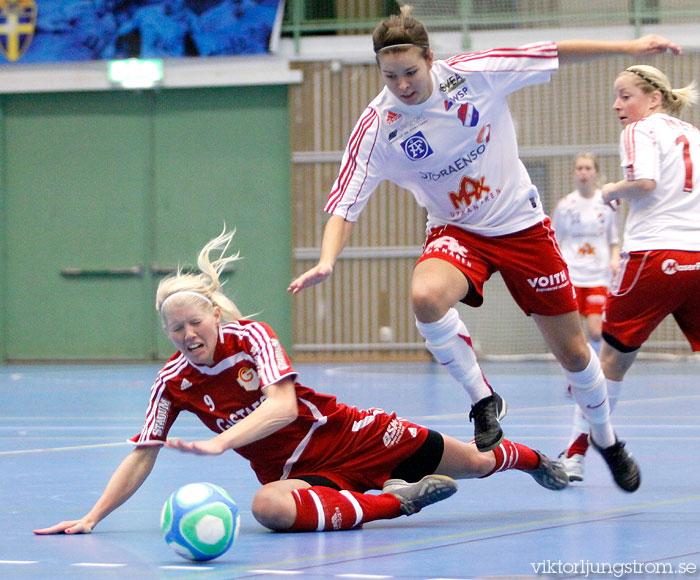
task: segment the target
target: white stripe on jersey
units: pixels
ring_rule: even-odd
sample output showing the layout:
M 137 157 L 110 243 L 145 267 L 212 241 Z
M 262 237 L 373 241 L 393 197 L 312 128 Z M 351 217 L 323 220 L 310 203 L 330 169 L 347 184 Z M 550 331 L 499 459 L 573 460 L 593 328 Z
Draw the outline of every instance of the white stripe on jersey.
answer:
M 212 367 L 189 364 L 204 375 L 215 376 L 234 366 L 244 360 L 249 360 L 256 365 L 262 386 L 273 384 L 290 373 L 281 373 L 278 366 L 270 363 L 276 362 L 275 345 L 262 325 L 256 322 L 244 325 L 237 322 L 232 322 L 221 326 L 220 331 L 223 340 L 223 335 L 234 335 L 246 339 L 252 344 L 254 351 L 265 352 L 265 356 L 256 360 L 249 354 L 245 352 L 240 352 L 224 359 Z
M 529 45 L 527 47 L 511 48 L 501 48 L 484 50 L 479 52 L 461 54 L 445 60 L 451 66 L 460 65 L 472 61 L 477 61 L 486 58 L 498 57 L 503 58 L 550 59 L 554 59 L 558 58 L 558 50 L 555 44 L 548 42 L 539 44 Z M 541 49 L 541 54 L 534 53 L 531 51 Z
M 309 431 L 299 443 L 292 454 L 285 463 L 280 480 L 286 480 L 294 465 L 308 445 L 316 429 L 326 424 L 328 418 L 320 412 L 320 410 L 312 403 L 300 397 L 298 401 L 306 405 L 311 412 L 315 420 Z
M 368 107 L 364 115 L 357 124 L 357 125 L 349 140 L 345 162 L 342 166 L 337 181 L 337 187 L 331 191 L 329 198 L 324 209 L 327 213 L 332 213 L 340 200 L 344 192 L 347 188 L 357 168 L 357 154 L 363 141 L 364 137 L 368 130 L 374 123 L 378 122 L 378 114 L 372 107 Z M 378 133 L 373 136 L 372 149 L 378 135 Z M 371 159 L 371 152 L 367 157 Z
M 142 442 L 151 444 L 152 440 L 149 436 L 155 424 L 159 403 L 167 381 L 180 373 L 185 366 L 189 363 L 182 353 L 178 357 L 169 363 L 159 372 L 151 389 L 150 403 L 147 411 L 145 423 L 141 433 L 136 443 L 137 445 Z
M 212 376 L 217 375 L 228 369 L 233 367 L 242 360 L 252 360 L 248 354 L 243 351 L 232 356 L 225 358 L 215 365 L 211 367 L 207 366 L 202 366 L 191 363 L 191 366 L 203 374 Z
M 267 356 L 259 358 L 256 362 L 258 369 L 258 374 L 262 385 L 266 385 L 276 383 L 288 373 L 289 367 L 282 369 L 278 366 L 276 354 L 275 350 L 276 346 L 262 325 L 256 322 L 244 325 L 239 325 L 234 323 L 237 328 L 237 334 L 247 335 L 251 343 L 258 348 L 260 352 L 265 352 Z M 286 372 L 283 374 L 281 370 Z

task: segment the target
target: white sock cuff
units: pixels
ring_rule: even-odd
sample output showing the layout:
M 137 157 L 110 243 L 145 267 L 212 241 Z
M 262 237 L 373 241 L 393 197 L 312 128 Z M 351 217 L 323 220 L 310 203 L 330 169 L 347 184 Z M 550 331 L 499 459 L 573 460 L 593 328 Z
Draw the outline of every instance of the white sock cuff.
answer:
M 564 373 L 569 383 L 572 387 L 586 391 L 595 388 L 604 378 L 600 362 L 595 352 L 592 347 L 588 345 L 589 350 L 591 354 L 591 358 L 586 368 L 581 371 L 574 372 L 564 369 Z
M 446 342 L 456 335 L 462 330 L 462 333 L 466 333 L 466 328 L 462 322 L 456 309 L 451 307 L 446 314 L 437 321 L 429 323 L 420 322 L 416 318 L 416 326 L 422 336 L 432 345 L 438 346 Z

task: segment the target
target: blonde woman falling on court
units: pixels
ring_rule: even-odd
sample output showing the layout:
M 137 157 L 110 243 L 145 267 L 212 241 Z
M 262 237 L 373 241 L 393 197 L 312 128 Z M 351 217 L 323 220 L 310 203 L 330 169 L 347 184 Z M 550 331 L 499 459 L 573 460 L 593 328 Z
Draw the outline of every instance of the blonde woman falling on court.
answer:
M 92 532 L 96 525 L 133 495 L 150 475 L 162 447 L 202 455 L 218 455 L 233 449 L 248 461 L 261 484 L 252 501 L 252 514 L 260 524 L 274 531 L 335 531 L 361 527 L 365 523 L 411 515 L 432 504 L 446 499 L 457 491 L 456 479 L 483 478 L 508 469 L 522 470 L 547 489 L 560 490 L 569 484 L 561 465 L 526 446 L 505 439 L 489 453 L 480 453 L 473 443 L 461 441 L 376 408 L 364 410 L 338 402 L 333 395 L 319 393 L 301 383 L 274 331 L 267 324 L 242 317 L 236 305 L 222 292 L 219 277 L 225 266 L 238 257 L 225 255 L 233 234 L 224 232 L 201 249 L 197 264 L 201 274 L 179 273 L 160 282 L 155 301 L 165 332 L 178 350 L 155 378 L 142 431 L 130 440 L 135 447 L 115 471 L 100 498 L 83 517 L 34 531 L 39 535 L 60 533 L 75 534 Z M 191 442 L 167 438 L 171 427 L 182 412 L 193 413 L 216 435 L 207 440 Z

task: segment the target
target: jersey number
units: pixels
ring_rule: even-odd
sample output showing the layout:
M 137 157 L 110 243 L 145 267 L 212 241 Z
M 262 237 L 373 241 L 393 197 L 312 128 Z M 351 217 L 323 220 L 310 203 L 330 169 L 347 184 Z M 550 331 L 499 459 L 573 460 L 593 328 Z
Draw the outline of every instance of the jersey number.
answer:
M 206 394 L 203 398 L 204 403 L 205 403 L 211 412 L 212 412 L 216 409 L 215 404 L 213 400 L 210 395 Z
M 677 144 L 683 144 L 683 157 L 685 168 L 685 175 L 684 192 L 692 192 L 693 171 L 692 162 L 690 155 L 690 145 L 688 139 L 684 135 L 680 135 L 675 142 Z

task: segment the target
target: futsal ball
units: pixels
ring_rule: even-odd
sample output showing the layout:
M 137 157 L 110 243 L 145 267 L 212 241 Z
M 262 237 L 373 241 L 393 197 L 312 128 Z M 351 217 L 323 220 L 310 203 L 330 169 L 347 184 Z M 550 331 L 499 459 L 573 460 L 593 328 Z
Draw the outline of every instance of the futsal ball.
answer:
M 176 553 L 184 558 L 195 561 L 207 561 L 218 557 L 228 550 L 238 535 L 240 519 L 236 503 L 224 489 L 211 483 L 201 482 L 188 484 L 171 494 L 162 509 L 160 522 L 163 535 L 166 542 Z

